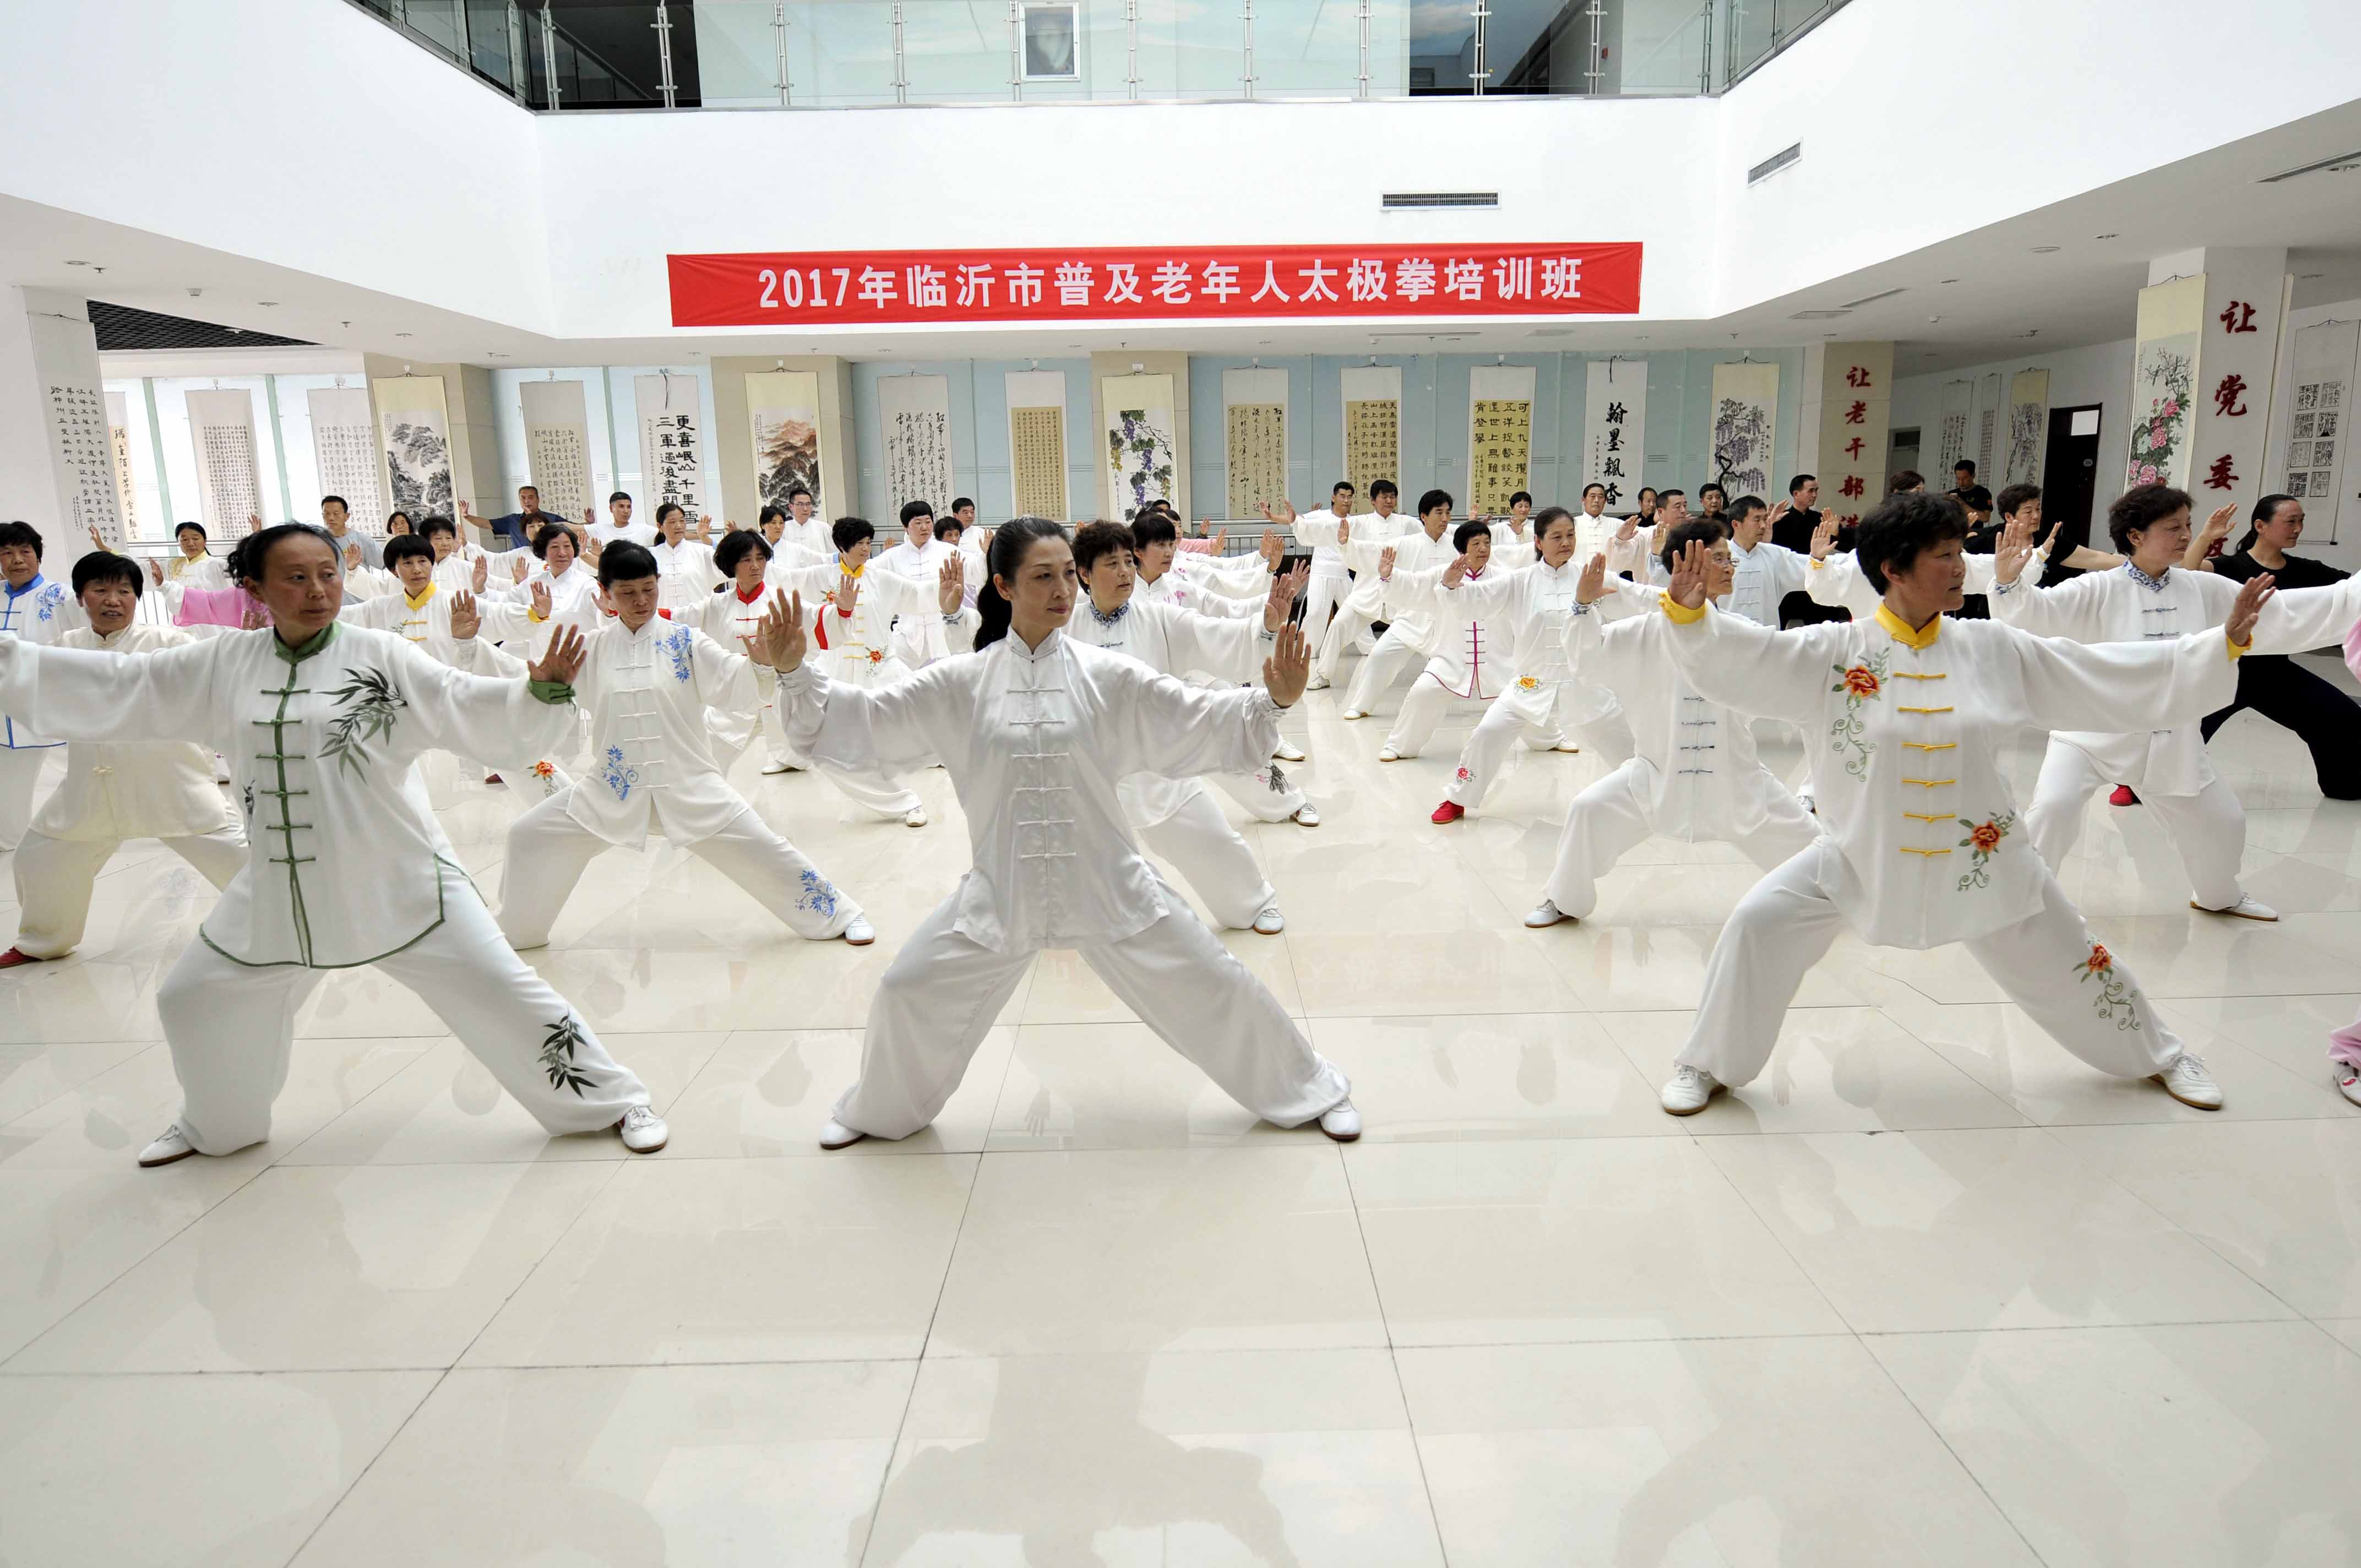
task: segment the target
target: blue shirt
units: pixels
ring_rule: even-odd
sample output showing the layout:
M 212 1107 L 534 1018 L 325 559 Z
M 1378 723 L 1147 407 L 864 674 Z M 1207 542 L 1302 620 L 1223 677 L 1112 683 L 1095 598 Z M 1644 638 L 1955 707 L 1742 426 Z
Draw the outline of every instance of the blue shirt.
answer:
M 495 536 L 508 539 L 513 547 L 529 547 L 532 542 L 531 535 L 540 527 L 558 521 L 551 514 L 541 512 L 530 514 L 518 512 L 489 520 L 489 525 Z

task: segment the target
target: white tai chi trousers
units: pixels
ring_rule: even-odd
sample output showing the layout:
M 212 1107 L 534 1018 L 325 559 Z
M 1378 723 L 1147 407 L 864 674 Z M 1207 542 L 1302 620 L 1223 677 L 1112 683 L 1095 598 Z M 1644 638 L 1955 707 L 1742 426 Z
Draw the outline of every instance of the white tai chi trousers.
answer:
M 1348 1097 L 1350 1085 L 1340 1070 L 1316 1053 L 1268 992 L 1168 888 L 1165 915 L 1144 930 L 1115 942 L 1077 948 L 1083 959 L 1165 1043 L 1198 1066 L 1237 1102 L 1277 1125 L 1292 1127 L 1312 1120 Z M 923 921 L 882 978 L 867 1022 L 861 1080 L 838 1101 L 833 1114 L 838 1123 L 873 1136 L 898 1140 L 929 1124 L 957 1089 L 969 1061 L 1033 962 L 1034 950 L 994 951 L 956 932 L 960 895 L 956 892 Z
M 770 828 L 750 806 L 741 811 L 714 835 L 679 846 L 714 865 L 799 936 L 816 940 L 838 938 L 861 912 L 857 904 L 829 883 L 810 861 Z M 513 947 L 523 949 L 545 946 L 554 923 L 590 861 L 616 846 L 580 825 L 568 812 L 573 793 L 568 788 L 544 800 L 512 822 L 507 837 L 500 927 Z
M 1329 576 L 1315 560 L 1304 594 L 1301 630 L 1315 650 L 1322 645 L 1332 611 L 1350 592 L 1351 579 L 1340 563 Z
M 1250 773 L 1208 775 L 1208 781 L 1260 821 L 1273 823 L 1290 820 L 1306 803 L 1307 797 L 1298 783 L 1275 761 Z
M 1386 740 L 1404 759 L 1420 756 L 1446 714 L 1463 706 L 1477 712 L 1488 710 L 1491 699 L 1464 697 L 1451 689 L 1429 671 L 1422 671 L 1404 699 L 1394 727 Z
M 1532 751 L 1548 751 L 1568 742 L 1568 733 L 1559 721 L 1560 692 L 1553 692 L 1538 699 L 1515 690 L 1491 702 L 1466 742 L 1445 798 L 1464 808 L 1474 809 L 1506 774 L 1513 745 L 1521 740 Z
M 632 1072 L 610 1059 L 597 1036 L 543 979 L 516 957 L 465 874 L 447 865 L 442 867 L 444 919 L 426 935 L 373 965 L 415 992 L 510 1093 L 553 1135 L 610 1128 L 633 1105 L 649 1103 L 649 1092 Z M 200 936 L 181 956 L 159 990 L 157 1004 L 185 1102 L 178 1124 L 191 1143 L 205 1155 L 224 1156 L 269 1137 L 272 1103 L 288 1076 L 296 1013 L 327 971 L 298 966 L 247 966 L 224 956 Z
M 1258 914 L 1275 900 L 1275 893 L 1243 837 L 1235 829 L 1202 782 L 1190 781 L 1178 809 L 1159 822 L 1137 828 L 1142 840 L 1179 872 L 1220 925 L 1231 928 L 1250 928 Z
M 84 935 L 95 878 L 121 844 L 121 839 L 59 840 L 29 829 L 16 854 L 13 869 L 21 914 L 16 948 L 32 958 L 53 959 L 73 950 Z M 202 873 L 216 890 L 223 889 L 247 862 L 249 847 L 239 824 L 229 823 L 206 835 L 167 838 L 158 840 Z
M 1742 1085 L 1758 1075 L 1772 1053 L 1784 1017 L 1806 972 L 1828 951 L 1843 920 L 1827 889 L 1839 881 L 1841 852 L 1832 841 L 1821 839 L 1771 872 L 1739 903 L 1716 944 L 1706 971 L 1702 1004 L 1678 1063 L 1703 1069 L 1725 1084 Z M 2096 949 L 2078 911 L 2045 869 L 2041 906 L 2033 916 L 1963 944 L 1979 964 L 2027 1014 L 2066 1049 L 2102 1072 L 2127 1078 L 2154 1076 L 2184 1047 L 2154 1010 L 2129 970 L 2118 961 L 2103 973 L 2088 967 Z
M 35 791 L 44 762 L 60 746 L 37 747 L 0 747 L 0 851 L 13 850 L 24 840 L 33 814 Z
M 1347 695 L 1345 708 L 1365 713 L 1370 712 L 1380 695 L 1389 690 L 1407 667 L 1422 669 L 1429 656 L 1402 635 L 1398 625 L 1389 625 L 1357 671 Z
M 2195 795 L 2139 795 L 2143 805 L 2155 813 L 2180 855 L 2191 882 L 2193 901 L 2206 909 L 2224 909 L 2238 903 L 2243 894 L 2239 873 L 2246 835 L 2246 819 L 2235 792 L 2219 777 L 2211 777 Z M 2086 804 L 2101 786 L 2125 783 L 2140 792 L 2141 780 L 2111 778 L 2089 752 L 2052 734 L 2026 814 L 2027 835 L 2054 873 L 2061 865 L 2079 838 Z
M 1314 668 L 1323 680 L 1334 681 L 1345 652 L 1374 624 L 1374 618 L 1365 615 L 1351 606 L 1348 599 L 1338 610 L 1318 640 Z
M 1654 832 L 1654 766 L 1635 757 L 1580 792 L 1572 804 L 1558 843 L 1554 864 L 1543 894 L 1561 915 L 1579 918 L 1589 916 L 1597 905 L 1597 880 Z M 1780 866 L 1813 842 L 1818 834 L 1817 820 L 1765 770 L 1758 770 L 1767 814 L 1762 827 L 1730 840 L 1766 872 Z
M 764 697 L 756 715 L 731 709 L 708 709 L 708 725 L 719 749 L 717 758 L 724 773 L 752 744 L 758 731 L 765 744 L 765 759 L 769 763 L 806 767 L 809 764 L 792 751 L 775 705 L 775 682 L 766 670 L 757 669 Z

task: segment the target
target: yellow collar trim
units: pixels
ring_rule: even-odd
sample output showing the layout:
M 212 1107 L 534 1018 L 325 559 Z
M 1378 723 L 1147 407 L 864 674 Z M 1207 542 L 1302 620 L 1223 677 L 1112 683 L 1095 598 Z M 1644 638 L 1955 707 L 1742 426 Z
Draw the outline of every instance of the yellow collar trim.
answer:
M 857 579 L 861 577 L 865 568 L 865 562 L 862 567 L 847 567 L 840 561 L 840 570 L 842 576 Z
M 414 597 L 404 591 L 403 596 L 406 606 L 412 610 L 423 608 L 438 590 L 441 585 L 431 582 L 423 592 Z
M 1874 618 L 1877 624 L 1895 641 L 1911 649 L 1921 651 L 1933 645 L 1939 637 L 1943 618 L 1939 613 L 1922 630 L 1911 628 L 1881 602 Z

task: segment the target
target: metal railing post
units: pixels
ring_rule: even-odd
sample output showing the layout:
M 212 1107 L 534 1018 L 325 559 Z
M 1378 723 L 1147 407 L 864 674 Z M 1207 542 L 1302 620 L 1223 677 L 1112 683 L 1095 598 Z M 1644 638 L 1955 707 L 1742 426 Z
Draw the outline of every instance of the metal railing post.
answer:
M 1023 77 L 1021 45 L 1021 0 L 1009 0 L 1008 12 L 1009 49 L 1009 81 L 1012 90 L 1012 101 L 1021 102 Z
M 1604 12 L 1600 0 L 1591 0 L 1586 14 L 1590 23 L 1586 70 L 1584 73 L 1587 95 L 1599 95 L 1604 74 L 1603 64 L 1603 32 Z
M 897 104 L 906 104 L 908 84 L 905 65 L 905 47 L 904 18 L 902 0 L 895 0 L 891 6 L 892 54 L 894 68 L 894 82 Z
M 781 106 L 787 106 L 791 104 L 790 75 L 786 32 L 786 7 L 783 0 L 774 8 L 774 27 L 776 49 L 777 86 Z
M 527 104 L 530 75 L 529 60 L 525 49 L 521 9 L 514 0 L 509 0 L 507 6 L 509 75 L 509 85 L 511 95 L 522 105 Z
M 657 36 L 660 72 L 659 90 L 664 107 L 676 107 L 671 38 L 672 25 L 669 18 L 667 0 L 656 0 L 655 19 L 652 26 Z
M 1139 11 L 1139 0 L 1126 0 L 1126 97 L 1128 101 L 1138 101 L 1139 78 L 1137 67 Z
M 1370 60 L 1371 0 L 1357 0 L 1357 17 L 1359 68 L 1356 98 L 1365 100 L 1369 97 Z
M 541 21 L 548 110 L 555 112 L 561 107 L 556 59 L 556 33 L 551 7 L 552 0 L 543 0 Z
M 1254 13 L 1254 0 L 1242 0 L 1243 44 L 1242 96 L 1249 102 L 1255 98 L 1254 47 L 1253 33 Z
M 1711 64 L 1714 0 L 1705 0 L 1700 11 L 1703 35 L 1700 65 L 1700 95 L 1712 95 L 1712 68 Z
M 1477 0 L 1477 8 L 1470 14 L 1476 20 L 1474 41 L 1474 68 L 1471 72 L 1473 96 L 1484 96 L 1488 73 L 1487 59 L 1488 26 L 1490 14 L 1488 0 Z

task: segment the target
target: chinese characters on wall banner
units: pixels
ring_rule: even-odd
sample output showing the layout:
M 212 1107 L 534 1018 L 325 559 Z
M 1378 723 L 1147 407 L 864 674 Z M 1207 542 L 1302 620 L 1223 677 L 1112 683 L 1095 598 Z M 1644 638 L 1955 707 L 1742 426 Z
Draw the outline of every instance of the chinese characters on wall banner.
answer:
M 1396 366 L 1344 367 L 1341 373 L 1344 427 L 1345 477 L 1355 487 L 1351 510 L 1357 515 L 1373 510 L 1369 497 L 1371 484 L 1381 478 L 1398 482 L 1400 470 L 1400 371 Z M 1322 486 L 1333 483 L 1333 476 L 1320 479 Z M 1324 489 L 1316 499 L 1326 499 Z
M 888 514 L 896 518 L 903 504 L 914 500 L 925 502 L 939 517 L 948 512 L 955 489 L 950 435 L 950 385 L 948 378 L 932 374 L 881 377 L 876 385 L 880 418 L 884 425 L 883 455 Z
M 1224 368 L 1220 378 L 1225 412 L 1225 519 L 1254 519 L 1261 503 L 1279 505 L 1287 496 L 1289 375 L 1285 368 Z
M 185 394 L 185 404 L 197 462 L 201 521 L 214 538 L 242 536 L 251 517 L 262 511 L 251 391 L 242 388 L 220 390 L 191 390 Z
M 119 545 L 124 539 L 138 537 L 139 519 L 130 447 L 127 396 L 122 391 L 110 391 L 104 393 L 116 492 L 120 499 L 123 537 L 114 541 Z M 106 528 L 101 525 L 101 537 L 107 537 Z
M 1606 507 L 1612 511 L 1635 503 L 1643 459 L 1648 367 L 1644 359 L 1593 360 L 1587 364 L 1583 471 L 1578 477 L 1582 488 L 1594 482 L 1606 486 Z M 1560 503 L 1574 506 L 1577 502 L 1568 499 Z
M 2356 346 L 2361 346 L 2361 324 L 2349 320 L 2324 322 L 2295 331 L 2290 339 L 2291 382 L 2289 395 L 2290 417 L 2285 422 L 2284 492 L 2305 502 L 2307 541 L 2336 543 L 2345 488 L 2339 476 L 2349 471 L 2346 433 L 2356 362 Z
M 1470 373 L 1470 437 L 1469 493 L 1462 502 L 1469 517 L 1499 517 L 1509 512 L 1511 495 L 1529 488 L 1535 369 L 1528 366 L 1474 367 Z
M 902 323 L 1561 315 L 1635 313 L 1640 307 L 1642 247 L 1634 242 L 1596 244 L 1404 246 L 1290 246 L 1197 248 L 763 253 L 668 256 L 673 323 L 677 326 L 871 324 Z
M 1040 517 L 1061 521 L 1068 519 L 1065 426 L 1066 377 L 1059 371 L 1013 371 L 1005 373 L 1005 396 L 1009 412 L 1011 466 L 1014 515 Z
M 653 508 L 666 502 L 677 503 L 687 514 L 692 526 L 704 510 L 698 382 L 694 377 L 660 374 L 634 378 L 635 404 L 642 435 L 642 485 L 652 521 Z
M 573 520 L 596 504 L 587 413 L 587 397 L 585 382 L 553 378 L 522 383 L 518 389 L 525 436 L 529 479 L 538 492 L 539 504 L 545 513 Z
M 99 388 L 52 380 L 44 387 L 53 453 L 60 469 L 61 505 L 77 537 L 85 538 L 93 528 L 112 543 L 123 543 L 115 488 L 115 460 L 104 400 Z
M 344 497 L 353 526 L 372 537 L 382 537 L 388 510 L 383 503 L 379 465 L 368 393 L 365 387 L 310 388 L 306 395 L 316 468 L 322 492 Z
M 1848 524 L 1858 521 L 1884 493 L 1884 466 L 1887 455 L 1893 380 L 1893 353 L 1890 342 L 1828 343 L 1823 352 L 1817 452 L 1806 453 L 1800 466 L 1816 473 L 1820 484 L 1820 508 Z M 1754 493 L 1774 506 L 1786 497 L 1778 475 L 1769 468 L 1767 440 L 1763 454 L 1763 483 L 1728 481 L 1728 498 L 1734 502 L 1741 494 Z

